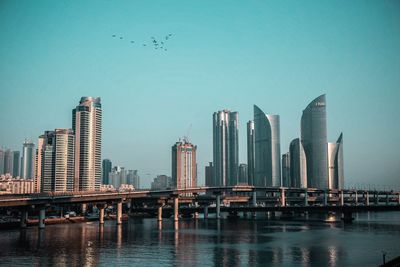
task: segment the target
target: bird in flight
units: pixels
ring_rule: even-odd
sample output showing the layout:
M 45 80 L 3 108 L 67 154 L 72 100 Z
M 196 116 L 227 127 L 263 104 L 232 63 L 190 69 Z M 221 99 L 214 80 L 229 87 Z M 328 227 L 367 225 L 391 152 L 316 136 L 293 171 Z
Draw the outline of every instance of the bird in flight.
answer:
M 172 38 L 172 33 L 168 33 L 170 34 L 164 35 L 164 37 L 161 37 L 161 40 L 156 38 L 157 37 L 151 36 L 150 39 L 151 39 L 149 43 L 142 43 L 142 47 L 151 46 L 151 44 L 153 48 L 157 50 L 162 50 L 167 51 L 167 41 Z M 112 37 L 114 38 L 118 37 L 121 41 L 122 40 L 125 38 L 122 36 L 118 36 L 115 34 L 113 34 Z M 130 40 L 130 43 L 133 44 L 136 42 L 134 40 Z

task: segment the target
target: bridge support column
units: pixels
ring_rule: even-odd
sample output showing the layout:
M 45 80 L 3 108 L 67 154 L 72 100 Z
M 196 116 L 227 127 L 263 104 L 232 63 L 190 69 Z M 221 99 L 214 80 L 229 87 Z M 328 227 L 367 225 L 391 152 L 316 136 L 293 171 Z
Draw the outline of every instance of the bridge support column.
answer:
M 44 229 L 45 227 L 45 207 L 41 207 L 39 213 L 39 221 L 38 223 L 39 229 Z
M 304 206 L 308 206 L 308 192 L 307 188 L 305 188 L 304 197 Z
M 328 204 L 328 197 L 326 189 L 323 194 L 323 200 L 324 198 L 323 202 L 324 206 L 327 206 Z
M 122 201 L 119 201 L 117 204 L 117 225 L 123 224 L 122 223 Z
M 281 205 L 283 207 L 287 206 L 286 205 L 285 189 L 283 188 L 280 189 Z
M 99 210 L 99 225 L 103 225 L 104 223 L 105 205 L 106 206 L 105 204 L 98 204 L 96 205 Z
M 344 220 L 342 221 L 346 223 L 350 223 L 355 219 L 352 216 L 352 215 L 351 211 L 343 211 L 342 214 L 342 218 L 340 219 Z
M 398 203 L 396 204 L 400 205 L 400 194 L 399 192 L 397 197 Z
M 158 207 L 158 211 L 157 216 L 158 214 L 158 220 L 159 222 L 162 221 L 162 205 L 159 205 Z
M 252 205 L 253 207 L 257 207 L 257 192 L 255 191 L 253 191 L 252 196 Z M 252 217 L 254 218 L 256 217 L 256 213 L 254 210 L 252 213 Z
M 365 205 L 368 206 L 369 206 L 369 192 L 368 191 L 366 192 Z
M 216 196 L 216 218 L 219 219 L 220 217 L 220 210 L 221 202 L 220 204 L 221 200 L 221 196 L 222 195 L 218 194 Z
M 208 219 L 208 206 L 206 206 L 208 205 L 204 206 L 204 219 Z
M 344 206 L 344 193 L 342 189 L 340 192 L 340 205 L 343 206 Z
M 22 210 L 21 212 L 20 227 L 22 228 L 26 228 L 27 226 L 28 215 L 28 211 L 26 210 Z
M 357 207 L 358 203 L 358 193 L 356 189 L 355 194 L 355 204 Z
M 178 221 L 179 215 L 179 199 L 178 197 L 174 197 L 174 221 Z
M 374 192 L 375 200 L 375 205 L 378 205 L 379 203 L 379 194 L 377 191 L 375 194 Z
M 389 197 L 389 193 L 386 193 L 386 205 L 389 205 L 389 199 L 390 201 Z

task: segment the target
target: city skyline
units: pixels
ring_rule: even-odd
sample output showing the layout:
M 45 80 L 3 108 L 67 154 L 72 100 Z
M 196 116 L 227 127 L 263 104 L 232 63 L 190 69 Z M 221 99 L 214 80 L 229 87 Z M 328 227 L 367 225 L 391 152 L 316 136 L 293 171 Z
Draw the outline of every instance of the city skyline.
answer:
M 400 133 L 399 109 L 396 102 L 399 96 L 399 56 L 396 49 L 400 44 L 398 3 L 388 1 L 384 3 L 349 3 L 343 2 L 282 5 L 278 3 L 256 3 L 258 12 L 249 14 L 245 4 L 213 3 L 213 9 L 206 9 L 207 3 L 190 6 L 173 3 L 169 6 L 159 7 L 146 3 L 139 5 L 132 3 L 123 8 L 100 2 L 89 15 L 81 4 L 60 2 L 43 4 L 7 2 L 0 11 L 1 28 L 0 56 L 4 59 L 0 71 L 0 84 L 5 103 L 0 108 L 0 120 L 4 126 L 0 135 L 0 145 L 19 151 L 25 137 L 35 142 L 43 130 L 70 126 L 71 116 L 67 110 L 76 105 L 76 98 L 85 95 L 102 96 L 105 111 L 103 118 L 103 157 L 152 175 L 142 177 L 147 187 L 156 174 L 170 174 L 170 145 L 193 124 L 189 140 L 198 145 L 199 182 L 204 184 L 204 168 L 212 159 L 212 136 L 209 115 L 216 110 L 228 109 L 240 112 L 239 133 L 239 162 L 247 162 L 245 122 L 252 119 L 252 104 L 258 104 L 266 113 L 279 114 L 281 119 L 281 152 L 289 151 L 290 141 L 300 136 L 300 123 L 301 112 L 307 104 L 318 95 L 327 93 L 328 142 L 334 142 L 341 131 L 345 133 L 346 182 L 348 186 L 373 184 L 398 186 L 398 161 L 396 156 L 400 146 L 396 136 Z M 113 34 L 124 34 L 143 39 L 167 32 L 175 34 L 167 53 L 156 54 L 149 50 L 134 50 L 126 44 L 112 39 Z M 192 100 L 189 108 L 182 104 L 183 96 Z M 220 21 L 219 15 L 227 6 L 229 10 Z M 155 159 L 151 151 L 161 151 Z M 85 15 L 88 19 L 83 22 L 78 18 Z M 377 136 L 380 142 L 371 143 Z

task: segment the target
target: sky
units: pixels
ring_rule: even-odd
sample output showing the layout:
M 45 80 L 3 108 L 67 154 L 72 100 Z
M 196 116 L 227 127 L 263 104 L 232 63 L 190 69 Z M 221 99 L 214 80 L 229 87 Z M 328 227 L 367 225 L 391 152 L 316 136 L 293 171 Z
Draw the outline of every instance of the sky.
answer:
M 74 1 L 70 0 L 48 1 L 13 1 L 1 0 L 0 6 L 0 147 L 21 150 L 25 137 L 37 143 L 37 137 L 46 130 L 71 127 L 72 111 L 82 96 L 98 96 L 102 98 L 103 118 L 102 157 L 111 159 L 113 164 L 139 170 L 143 186 L 149 186 L 152 179 L 158 174 L 171 174 L 171 146 L 185 135 L 197 146 L 199 184 L 204 184 L 204 168 L 212 158 L 212 113 L 225 108 L 239 112 L 239 161 L 246 164 L 246 122 L 253 118 L 253 104 L 258 105 L 266 114 L 279 114 L 281 123 L 281 153 L 287 152 L 290 141 L 300 136 L 300 119 L 304 108 L 315 98 L 325 93 L 327 100 L 328 141 L 334 142 L 343 131 L 346 186 L 400 188 L 400 54 L 400 1 L 356 1 L 231 1 L 195 1 L 156 0 L 124 1 Z M 166 45 L 167 51 L 154 50 L 150 44 L 151 38 L 162 39 L 168 34 L 172 34 Z

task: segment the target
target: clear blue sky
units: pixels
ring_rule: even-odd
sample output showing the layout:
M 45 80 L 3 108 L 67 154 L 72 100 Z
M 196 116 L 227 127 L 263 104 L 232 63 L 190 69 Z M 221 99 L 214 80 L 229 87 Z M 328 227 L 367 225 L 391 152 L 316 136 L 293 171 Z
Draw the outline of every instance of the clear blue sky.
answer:
M 103 108 L 103 157 L 111 159 L 116 164 L 140 170 L 144 186 L 157 174 L 170 174 L 171 146 L 192 127 L 188 137 L 198 146 L 199 183 L 204 183 L 204 167 L 212 158 L 212 112 L 226 108 L 238 111 L 240 123 L 240 162 L 246 162 L 246 122 L 253 117 L 253 103 L 268 113 L 281 115 L 281 153 L 287 152 L 290 141 L 300 135 L 300 120 L 302 111 L 311 100 L 323 93 L 327 93 L 328 129 L 328 141 L 335 141 L 343 130 L 346 184 L 351 186 L 357 183 L 400 186 L 400 108 L 398 102 L 400 98 L 400 1 L 394 1 L 174 1 L 166 0 L 116 1 L 0 1 L 0 146 L 20 151 L 25 137 L 37 142 L 37 138 L 44 130 L 71 127 L 71 111 L 78 103 L 81 96 L 101 96 Z M 141 46 L 143 42 L 149 43 L 151 36 L 159 38 L 171 32 L 173 36 L 168 42 L 168 51 L 161 51 Z M 112 38 L 113 33 L 125 39 Z

